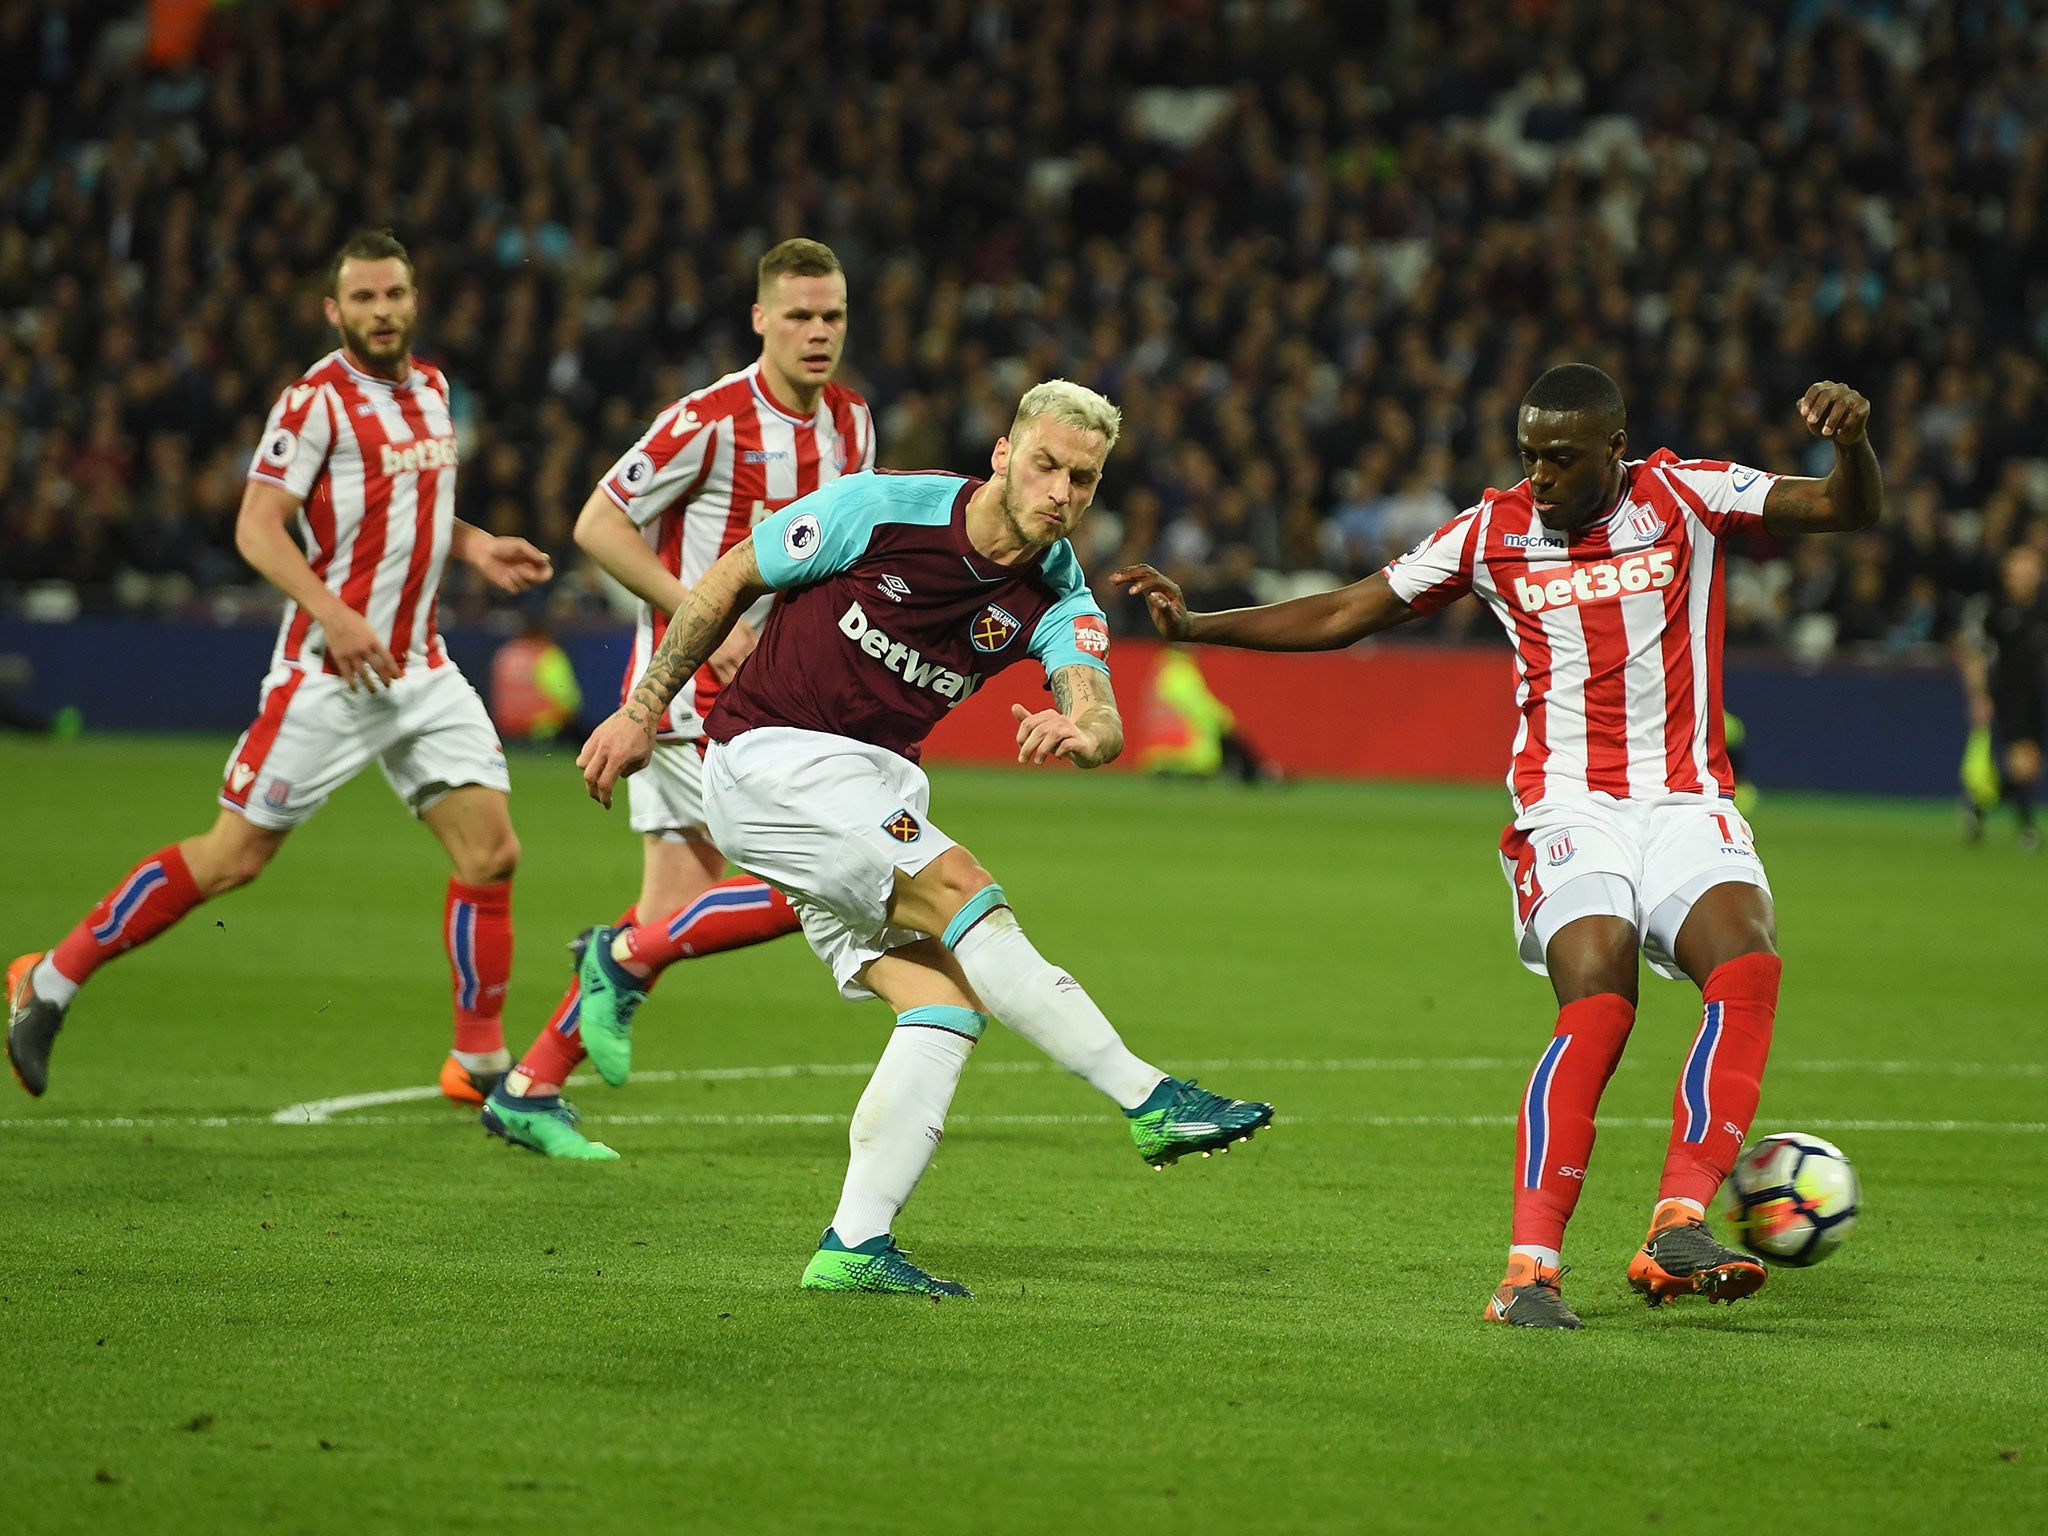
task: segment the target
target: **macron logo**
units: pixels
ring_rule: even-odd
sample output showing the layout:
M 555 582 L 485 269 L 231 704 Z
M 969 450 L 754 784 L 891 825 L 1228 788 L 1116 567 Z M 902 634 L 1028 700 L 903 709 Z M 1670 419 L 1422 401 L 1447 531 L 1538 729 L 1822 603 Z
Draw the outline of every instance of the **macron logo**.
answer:
M 381 448 L 381 468 L 386 477 L 402 473 L 455 468 L 457 463 L 457 440 L 451 436 L 417 440 L 400 451 L 387 442 Z
M 1531 613 L 1551 608 L 1601 601 L 1624 595 L 1669 587 L 1675 579 L 1675 555 L 1669 550 L 1657 550 L 1620 559 L 1583 565 L 1545 581 L 1532 582 L 1518 575 L 1514 580 L 1514 592 L 1523 610 Z
M 857 643 L 865 654 L 881 661 L 886 668 L 914 687 L 925 688 L 954 703 L 971 693 L 979 681 L 922 658 L 921 653 L 895 640 L 870 621 L 860 603 L 853 602 L 837 624 L 842 633 Z

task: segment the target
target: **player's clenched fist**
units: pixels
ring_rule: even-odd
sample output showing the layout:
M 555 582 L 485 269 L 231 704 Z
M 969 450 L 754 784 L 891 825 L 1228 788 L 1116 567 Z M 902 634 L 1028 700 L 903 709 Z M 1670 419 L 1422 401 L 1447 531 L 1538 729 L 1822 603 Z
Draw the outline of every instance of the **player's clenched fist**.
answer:
M 1814 436 L 1827 438 L 1845 447 L 1860 443 L 1866 435 L 1870 408 L 1868 399 L 1847 385 L 1830 380 L 1813 384 L 1802 398 L 1798 410 Z
M 1138 564 L 1118 569 L 1110 575 L 1113 582 L 1126 585 L 1130 595 L 1144 597 L 1148 611 L 1159 633 L 1168 640 L 1185 639 L 1189 629 L 1189 618 L 1184 595 L 1176 583 L 1149 565 Z
M 577 761 L 585 780 L 587 792 L 607 809 L 611 808 L 613 787 L 619 779 L 638 771 L 650 761 L 655 743 L 653 730 L 641 724 L 623 708 L 609 717 L 587 738 Z

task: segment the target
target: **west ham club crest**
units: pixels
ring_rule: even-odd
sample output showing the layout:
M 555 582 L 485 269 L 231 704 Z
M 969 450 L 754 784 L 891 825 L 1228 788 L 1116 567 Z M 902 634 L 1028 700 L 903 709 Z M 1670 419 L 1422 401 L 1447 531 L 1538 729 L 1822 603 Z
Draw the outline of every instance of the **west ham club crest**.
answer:
M 970 638 L 975 650 L 985 653 L 995 653 L 1004 648 L 1015 636 L 1021 626 L 1017 619 L 996 604 L 989 604 L 976 615 L 970 627 Z

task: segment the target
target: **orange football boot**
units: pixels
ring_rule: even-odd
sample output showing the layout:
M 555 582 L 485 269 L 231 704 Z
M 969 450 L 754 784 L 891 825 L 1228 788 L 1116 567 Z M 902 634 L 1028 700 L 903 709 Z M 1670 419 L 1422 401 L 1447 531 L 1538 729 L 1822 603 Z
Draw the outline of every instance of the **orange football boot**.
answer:
M 1699 1213 L 1682 1201 L 1661 1202 L 1652 1220 L 1649 1237 L 1627 1267 L 1629 1283 L 1653 1308 L 1681 1296 L 1700 1295 L 1712 1303 L 1732 1303 L 1756 1292 L 1767 1281 L 1768 1271 L 1759 1260 L 1717 1242 Z
M 477 1073 L 463 1066 L 452 1053 L 444 1059 L 439 1078 L 439 1087 L 443 1096 L 453 1102 L 467 1105 L 482 1106 L 490 1093 L 503 1078 L 508 1068 L 500 1071 Z

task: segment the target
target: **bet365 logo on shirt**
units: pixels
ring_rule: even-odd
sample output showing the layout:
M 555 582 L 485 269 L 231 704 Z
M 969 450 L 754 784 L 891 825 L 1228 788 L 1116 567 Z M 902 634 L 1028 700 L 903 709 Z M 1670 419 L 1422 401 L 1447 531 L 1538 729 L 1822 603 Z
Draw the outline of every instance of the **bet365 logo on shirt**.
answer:
M 1514 592 L 1523 610 L 1529 612 L 1615 598 L 1622 595 L 1668 588 L 1676 578 L 1676 560 L 1673 551 L 1654 550 L 1624 558 L 1581 565 L 1546 580 L 1532 581 L 1520 576 L 1514 578 Z

